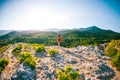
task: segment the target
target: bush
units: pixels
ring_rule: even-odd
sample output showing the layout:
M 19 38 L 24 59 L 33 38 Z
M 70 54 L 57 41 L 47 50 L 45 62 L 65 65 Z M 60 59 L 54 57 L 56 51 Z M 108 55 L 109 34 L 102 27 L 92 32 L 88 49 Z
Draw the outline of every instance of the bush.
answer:
M 5 46 L 4 46 L 0 48 L 0 54 L 1 54 L 5 51 L 11 46 L 9 45 Z
M 64 69 L 65 71 L 70 72 L 72 70 L 72 66 L 65 66 Z
M 25 62 L 25 63 L 31 67 L 31 68 L 35 68 L 36 67 L 35 58 L 34 57 L 30 57 L 26 59 Z
M 35 68 L 36 67 L 35 58 L 30 54 L 32 53 L 26 52 L 25 52 L 21 54 L 20 57 L 20 62 L 23 62 L 31 67 L 31 68 Z
M 56 79 L 61 80 L 80 80 L 79 75 L 80 75 L 79 72 L 76 71 L 72 69 L 72 66 L 68 66 L 64 67 L 64 70 L 59 70 L 57 71 L 58 75 L 58 78 Z
M 20 62 L 22 62 L 26 60 L 28 58 L 33 56 L 28 52 L 25 52 L 21 54 L 20 57 Z
M 22 47 L 22 45 L 20 44 L 14 49 L 12 50 L 14 51 L 12 51 L 15 56 L 18 56 L 20 54 Z
M 107 47 L 105 51 L 105 54 L 108 56 L 112 57 L 112 62 L 111 60 L 112 65 L 116 67 L 118 71 L 119 70 L 120 72 L 120 40 L 112 40 Z
M 120 54 L 116 54 L 113 59 L 112 61 L 112 65 L 116 67 L 118 71 L 119 70 L 120 72 Z
M 58 50 L 57 50 L 53 48 L 51 48 L 51 50 L 50 48 L 48 52 L 49 54 L 50 55 L 58 54 L 59 53 Z
M 0 59 L 0 74 L 4 68 L 8 65 L 9 61 L 9 59 L 7 58 L 4 58 Z
M 106 55 L 112 57 L 114 57 L 117 52 L 117 49 L 113 47 L 108 47 L 106 51 Z
M 46 50 L 45 51 L 45 46 L 43 45 L 39 45 L 39 46 L 35 48 L 36 52 L 45 52 Z

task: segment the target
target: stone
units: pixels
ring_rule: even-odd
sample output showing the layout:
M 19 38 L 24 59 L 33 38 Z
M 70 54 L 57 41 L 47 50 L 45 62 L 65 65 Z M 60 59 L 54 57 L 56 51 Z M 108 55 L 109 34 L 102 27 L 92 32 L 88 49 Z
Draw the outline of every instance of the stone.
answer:
M 78 63 L 76 59 L 75 58 L 71 58 L 68 62 L 72 64 L 74 64 Z
M 103 56 L 102 59 L 105 60 L 111 60 L 111 58 L 107 56 Z
M 35 52 L 34 48 L 27 48 L 26 51 L 29 50 L 30 50 L 31 54 L 36 58 L 36 69 L 32 69 L 28 66 L 23 63 L 23 64 L 18 63 L 20 62 L 16 62 L 17 58 L 14 56 L 13 55 L 11 56 L 6 55 L 7 52 L 4 53 L 0 55 L 0 57 L 1 59 L 1 56 L 6 57 L 6 56 L 10 57 L 10 61 L 11 61 L 14 67 L 10 72 L 11 77 L 10 75 L 11 80 L 56 80 L 58 76 L 57 71 L 58 69 L 62 69 L 60 70 L 64 71 L 64 67 L 67 66 L 71 65 L 73 66 L 73 70 L 77 71 L 81 74 L 78 76 L 82 79 L 81 80 L 115 80 L 115 78 L 113 79 L 114 75 L 116 77 L 114 70 L 111 68 L 108 60 L 112 60 L 108 57 L 103 55 L 105 54 L 100 50 L 95 50 L 94 46 L 88 46 L 90 47 L 82 46 L 78 46 L 78 47 L 67 49 L 69 48 L 57 48 L 59 50 L 59 54 L 56 54 L 52 56 L 45 56 L 48 54 L 42 52 L 38 53 Z M 48 46 L 47 45 L 48 49 L 46 51 L 47 53 L 50 47 Z M 5 77 L 4 78 L 3 80 L 6 78 L 6 79 L 10 79 Z M 56 46 L 54 47 L 56 50 Z M 2 80 L 1 77 L 0 80 Z M 23 51 L 25 51 L 24 49 Z
M 48 55 L 44 52 L 37 52 L 39 53 L 35 53 L 35 57 L 42 58 Z
M 78 71 L 79 71 L 79 68 L 75 67 L 74 66 L 73 70 Z
M 14 75 L 10 78 L 13 80 L 35 80 L 36 78 L 37 77 L 33 74 L 29 74 L 31 73 L 25 71 L 17 70 L 17 75 Z
M 85 80 L 85 76 L 82 72 L 80 75 L 80 78 L 83 80 Z
M 42 67 L 38 67 L 36 68 L 42 70 Z
M 107 80 L 105 79 L 109 80 L 108 79 L 113 77 L 115 73 L 114 74 L 114 70 L 113 70 L 108 66 L 104 64 L 102 64 L 99 66 L 99 70 L 96 71 L 97 77 L 96 78 L 100 79 L 104 79 Z

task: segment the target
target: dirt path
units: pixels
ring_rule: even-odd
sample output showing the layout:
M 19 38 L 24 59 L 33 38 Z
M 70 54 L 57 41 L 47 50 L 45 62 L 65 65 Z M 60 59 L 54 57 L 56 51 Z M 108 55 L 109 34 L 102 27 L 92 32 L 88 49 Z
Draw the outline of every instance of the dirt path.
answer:
M 5 53 L 6 57 L 9 59 L 9 63 L 5 68 L 3 72 L 2 72 L 4 79 L 10 79 L 11 78 L 11 74 L 15 71 L 11 70 L 16 67 L 14 66 L 17 62 L 17 59 L 13 56 L 12 51 L 14 47 L 12 46 L 8 49 L 6 50 L 9 52 Z

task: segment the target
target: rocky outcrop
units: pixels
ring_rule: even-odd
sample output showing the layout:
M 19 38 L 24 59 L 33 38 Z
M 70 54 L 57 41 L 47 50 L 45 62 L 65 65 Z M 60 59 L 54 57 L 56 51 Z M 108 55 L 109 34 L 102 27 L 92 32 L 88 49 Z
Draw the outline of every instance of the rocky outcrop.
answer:
M 17 68 L 15 73 L 13 75 L 12 73 L 11 80 L 36 80 L 36 71 L 33 69 L 32 69 L 28 66 L 22 63 L 23 64 L 19 64 L 21 65 Z
M 47 46 L 46 48 L 49 50 L 51 47 L 57 49 L 59 52 L 59 54 L 56 54 L 52 56 L 47 55 L 47 52 L 49 51 L 46 51 L 46 53 L 34 53 L 36 52 L 32 49 L 28 49 L 31 50 L 32 54 L 36 59 L 36 69 L 32 69 L 27 65 L 23 63 L 17 63 L 16 65 L 15 60 L 14 62 L 11 57 L 11 60 L 14 64 L 15 64 L 13 70 L 12 68 L 11 72 L 14 71 L 14 73 L 10 73 L 11 76 L 9 80 L 56 80 L 58 75 L 57 75 L 56 71 L 59 69 L 61 69 L 63 70 L 65 66 L 70 65 L 72 65 L 74 70 L 80 72 L 80 78 L 83 80 L 112 80 L 110 79 L 116 80 L 113 78 L 117 76 L 115 76 L 115 71 L 111 68 L 109 62 L 107 62 L 111 59 L 108 57 L 103 55 L 104 53 L 95 49 L 94 46 L 90 46 L 88 47 L 84 46 L 80 46 L 73 48 L 62 48 L 64 47 L 59 48 L 56 46 Z M 14 58 L 13 55 L 12 57 Z
M 102 65 L 99 65 L 99 69 L 95 71 L 95 74 L 98 74 L 96 75 L 97 77 L 95 78 L 99 79 L 103 79 L 102 80 L 104 79 L 109 80 L 113 77 L 115 76 L 114 70 L 108 66 L 104 64 L 100 64 Z
M 95 46 L 95 50 L 100 51 L 104 51 L 108 44 L 106 43 L 102 44 L 100 44 Z

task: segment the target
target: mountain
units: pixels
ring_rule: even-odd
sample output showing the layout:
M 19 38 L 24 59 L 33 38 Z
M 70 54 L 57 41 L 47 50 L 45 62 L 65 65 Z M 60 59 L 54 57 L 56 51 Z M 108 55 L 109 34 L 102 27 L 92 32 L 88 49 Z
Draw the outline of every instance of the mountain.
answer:
M 4 35 L 12 31 L 13 30 L 0 30 L 0 36 Z
M 91 26 L 87 28 L 80 28 L 75 30 L 90 32 L 97 33 L 105 33 L 103 32 L 110 33 L 118 33 L 111 30 L 107 30 L 101 29 L 96 26 Z
M 79 31 L 96 31 L 103 30 L 101 29 L 96 26 L 91 26 L 87 28 L 79 28 Z
M 112 40 L 119 40 L 120 38 L 120 33 L 114 32 L 115 31 L 101 29 L 95 26 L 90 26 L 92 27 L 84 28 L 74 29 L 68 30 L 56 31 L 57 32 L 53 31 L 33 31 L 35 30 L 31 31 L 32 30 L 24 31 L 14 31 L 2 36 L 0 36 L 0 47 L 8 44 L 12 44 L 18 42 L 35 43 L 43 44 L 48 45 L 57 45 L 57 35 L 60 34 L 62 35 L 63 39 L 61 45 L 65 47 L 74 47 L 80 45 L 96 45 L 102 43 L 110 42 Z

